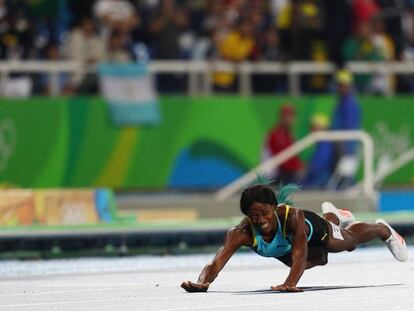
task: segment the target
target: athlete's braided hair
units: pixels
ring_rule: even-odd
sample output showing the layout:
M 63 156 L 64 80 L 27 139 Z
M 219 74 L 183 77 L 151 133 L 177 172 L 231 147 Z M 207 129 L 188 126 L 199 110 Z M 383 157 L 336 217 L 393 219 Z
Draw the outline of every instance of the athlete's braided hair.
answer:
M 244 190 L 241 195 L 240 202 L 240 209 L 243 214 L 247 215 L 250 208 L 255 202 L 276 205 L 283 203 L 293 205 L 293 201 L 290 200 L 290 195 L 294 192 L 299 190 L 301 188 L 295 184 L 290 184 L 280 187 L 277 198 L 274 192 L 269 185 L 263 184 L 258 184 L 249 187 Z

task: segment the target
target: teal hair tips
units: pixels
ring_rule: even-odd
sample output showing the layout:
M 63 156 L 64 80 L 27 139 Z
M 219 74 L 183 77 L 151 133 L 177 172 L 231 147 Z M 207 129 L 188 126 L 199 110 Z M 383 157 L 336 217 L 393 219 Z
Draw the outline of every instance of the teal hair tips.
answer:
M 294 203 L 290 198 L 293 193 L 298 191 L 302 188 L 299 185 L 291 183 L 292 184 L 282 185 L 281 185 L 278 191 L 277 196 L 277 203 L 280 204 L 284 204 L 293 205 Z

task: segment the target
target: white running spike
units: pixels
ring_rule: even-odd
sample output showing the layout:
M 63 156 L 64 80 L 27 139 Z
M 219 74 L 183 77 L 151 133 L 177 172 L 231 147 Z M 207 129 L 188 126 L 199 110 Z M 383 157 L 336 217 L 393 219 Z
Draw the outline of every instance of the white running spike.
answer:
M 395 258 L 399 261 L 403 262 L 407 260 L 408 258 L 408 253 L 406 243 L 403 237 L 400 236 L 385 220 L 381 219 L 377 219 L 375 223 L 378 224 L 382 224 L 388 227 L 391 233 L 390 237 L 386 240 L 384 241 L 391 252 Z
M 334 206 L 331 202 L 323 202 L 321 205 L 322 210 L 323 214 L 332 213 L 338 217 L 339 221 L 339 227 L 344 228 L 351 224 L 355 222 L 355 218 L 353 214 L 348 210 L 344 209 L 339 209 Z

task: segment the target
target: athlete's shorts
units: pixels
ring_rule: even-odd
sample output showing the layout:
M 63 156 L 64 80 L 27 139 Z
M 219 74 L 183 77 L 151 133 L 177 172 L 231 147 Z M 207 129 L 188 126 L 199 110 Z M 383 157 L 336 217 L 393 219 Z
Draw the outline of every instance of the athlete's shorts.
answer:
M 315 213 L 307 210 L 303 210 L 305 218 L 305 222 L 309 228 L 309 234 L 311 234 L 310 238 L 308 241 L 308 247 L 325 247 L 329 240 L 329 228 L 327 222 L 322 218 Z

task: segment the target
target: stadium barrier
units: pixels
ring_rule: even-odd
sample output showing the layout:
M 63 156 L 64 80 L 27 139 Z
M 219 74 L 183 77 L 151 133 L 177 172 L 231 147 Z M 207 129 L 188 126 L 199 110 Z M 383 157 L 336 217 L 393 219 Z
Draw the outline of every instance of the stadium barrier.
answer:
M 248 96 L 252 95 L 252 83 L 251 78 L 252 74 L 276 74 L 287 75 L 289 95 L 294 96 L 300 96 L 300 77 L 305 74 L 331 74 L 335 72 L 336 68 L 334 64 L 329 62 L 306 62 L 302 61 L 282 62 L 252 62 L 232 63 L 224 61 L 154 61 L 149 63 L 149 72 L 156 74 L 166 73 L 171 74 L 188 74 L 187 94 L 191 96 L 210 95 L 214 93 L 212 85 L 212 77 L 215 71 L 223 71 L 236 73 L 239 79 L 239 95 Z M 59 73 L 74 73 L 79 74 L 97 72 L 99 65 L 87 66 L 80 62 L 68 61 L 0 61 L 0 90 L 4 90 L 10 75 L 14 73 L 45 73 L 50 75 L 49 83 L 50 95 L 57 96 L 61 93 L 59 78 Z M 398 61 L 388 62 L 371 62 L 353 61 L 346 64 L 350 71 L 355 74 L 381 74 L 386 78 L 396 74 L 406 75 L 414 73 L 414 63 L 409 61 L 403 62 Z M 394 94 L 393 87 L 386 90 L 386 95 L 390 96 Z
M 67 226 L 90 225 L 97 224 L 101 222 L 110 223 L 116 219 L 116 206 L 112 191 L 108 189 L 47 189 L 43 190 L 21 189 L 8 189 L 6 190 L 0 190 L 0 227 L 6 228 L 11 227 L 42 226 Z

